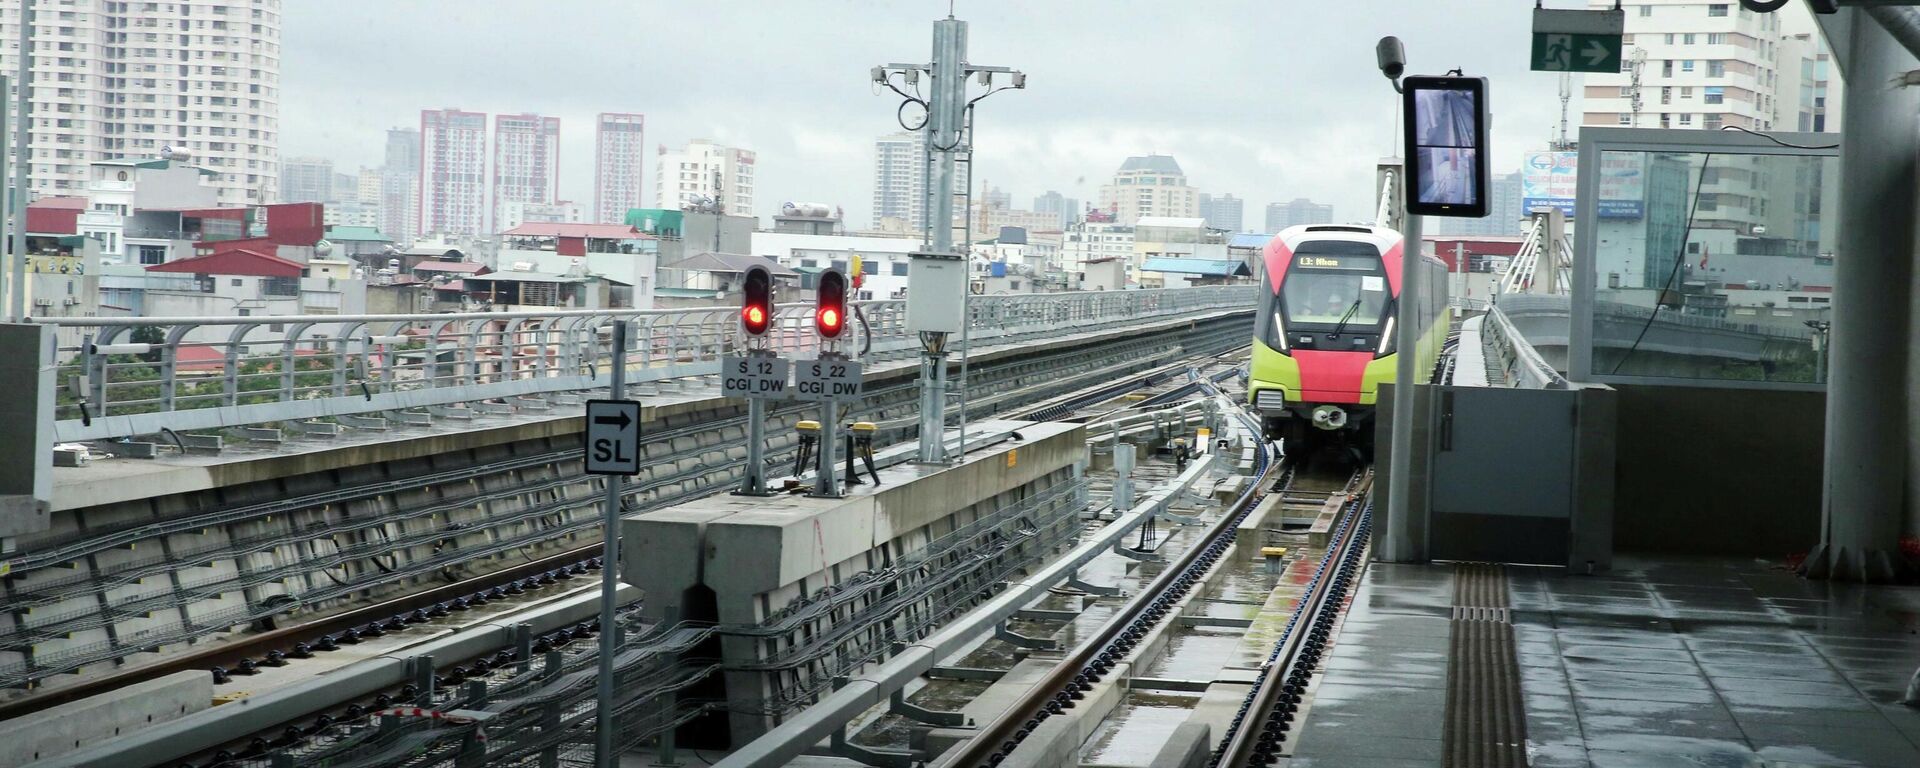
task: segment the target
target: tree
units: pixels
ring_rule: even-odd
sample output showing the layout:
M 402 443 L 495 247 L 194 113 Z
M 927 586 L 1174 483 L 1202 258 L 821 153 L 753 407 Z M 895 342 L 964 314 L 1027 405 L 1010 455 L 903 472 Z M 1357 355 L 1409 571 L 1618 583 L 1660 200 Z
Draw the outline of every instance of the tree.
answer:
M 137 326 L 131 331 L 130 338 L 131 343 L 141 343 L 155 345 L 153 349 L 141 354 L 140 358 L 150 363 L 158 363 L 161 357 L 159 346 L 165 344 L 165 334 L 158 326 Z

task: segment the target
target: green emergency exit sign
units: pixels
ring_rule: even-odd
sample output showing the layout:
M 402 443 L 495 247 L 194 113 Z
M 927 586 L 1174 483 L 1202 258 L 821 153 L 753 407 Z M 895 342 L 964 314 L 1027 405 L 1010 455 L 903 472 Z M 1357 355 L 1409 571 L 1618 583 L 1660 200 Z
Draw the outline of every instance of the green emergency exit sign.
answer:
M 1535 9 L 1532 33 L 1531 69 L 1535 71 L 1578 72 L 1620 72 L 1623 58 L 1624 11 L 1615 10 L 1569 10 Z

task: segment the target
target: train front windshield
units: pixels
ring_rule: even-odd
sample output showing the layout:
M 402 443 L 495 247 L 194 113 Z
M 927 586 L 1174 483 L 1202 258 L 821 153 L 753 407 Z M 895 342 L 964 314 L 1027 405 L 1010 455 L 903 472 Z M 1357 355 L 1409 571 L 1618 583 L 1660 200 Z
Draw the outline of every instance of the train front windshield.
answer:
M 1332 242 L 1311 242 L 1303 244 L 1286 273 L 1281 292 L 1285 323 L 1288 328 L 1333 327 L 1344 322 L 1347 330 L 1369 329 L 1383 321 L 1390 297 L 1382 263 L 1376 249 L 1364 243 Z

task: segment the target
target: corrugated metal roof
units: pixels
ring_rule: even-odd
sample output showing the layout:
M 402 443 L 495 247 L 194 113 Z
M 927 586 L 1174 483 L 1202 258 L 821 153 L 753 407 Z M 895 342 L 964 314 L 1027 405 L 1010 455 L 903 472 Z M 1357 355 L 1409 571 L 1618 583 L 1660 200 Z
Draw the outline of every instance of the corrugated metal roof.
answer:
M 331 241 L 356 241 L 393 242 L 392 238 L 386 236 L 378 231 L 376 227 L 340 225 L 326 228 L 324 237 Z
M 414 266 L 414 271 L 432 271 L 456 273 L 481 273 L 489 269 L 484 265 L 472 262 L 424 261 Z
M 760 256 L 714 252 L 704 252 L 671 264 L 663 265 L 663 268 L 726 273 L 743 273 L 753 266 L 763 266 L 775 277 L 795 277 L 798 273 L 771 260 Z
M 1135 221 L 1135 233 L 1141 227 L 1155 227 L 1201 229 L 1205 228 L 1205 220 L 1201 218 L 1144 216 Z
M 507 236 L 530 237 L 555 237 L 601 239 L 651 239 L 653 236 L 642 233 L 630 225 L 620 224 L 603 224 L 528 222 L 501 234 Z
M 147 267 L 147 271 L 154 272 L 275 277 L 300 277 L 306 269 L 302 264 L 272 255 L 244 248 L 235 248 L 205 255 L 177 260 Z
M 1244 261 L 1232 260 L 1198 259 L 1184 258 L 1157 257 L 1147 259 L 1140 270 L 1147 272 L 1165 272 L 1223 277 L 1238 276 L 1246 276 L 1251 274 Z
M 577 283 L 586 282 L 591 278 L 547 273 L 512 271 L 479 275 L 469 275 L 463 278 L 463 282 L 525 282 L 548 283 Z
M 1244 233 L 1238 233 L 1231 236 L 1228 241 L 1228 247 L 1233 248 L 1251 248 L 1256 249 L 1263 248 L 1276 236 L 1272 234 Z

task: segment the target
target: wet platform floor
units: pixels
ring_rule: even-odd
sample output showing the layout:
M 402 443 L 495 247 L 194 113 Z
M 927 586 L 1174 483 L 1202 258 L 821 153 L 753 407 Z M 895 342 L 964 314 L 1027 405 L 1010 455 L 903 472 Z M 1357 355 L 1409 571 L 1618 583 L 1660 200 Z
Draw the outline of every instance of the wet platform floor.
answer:
M 1920 711 L 1898 704 L 1920 660 L 1920 587 L 1846 585 L 1808 581 L 1760 561 L 1622 557 L 1611 574 L 1567 577 L 1554 570 L 1509 569 L 1512 622 L 1527 716 L 1528 763 L 1535 768 L 1709 766 L 1920 766 Z M 1442 764 L 1451 566 L 1371 565 L 1327 662 L 1296 744 L 1294 766 L 1404 766 Z

